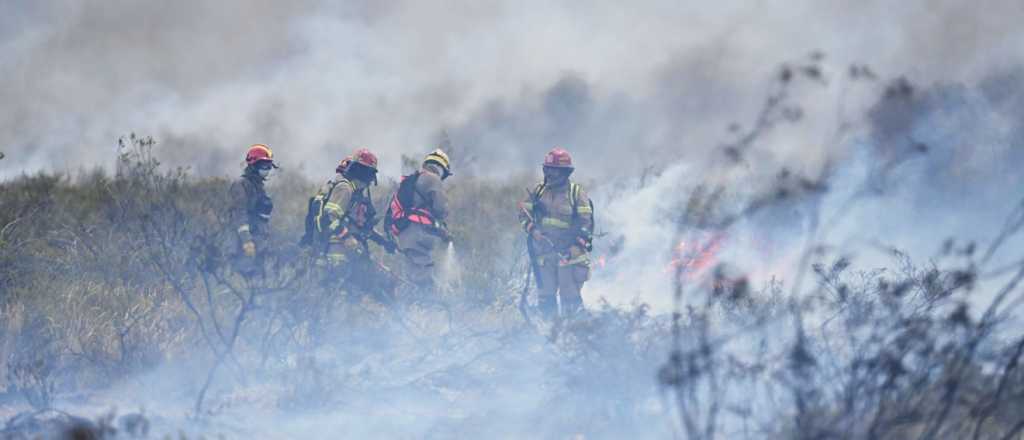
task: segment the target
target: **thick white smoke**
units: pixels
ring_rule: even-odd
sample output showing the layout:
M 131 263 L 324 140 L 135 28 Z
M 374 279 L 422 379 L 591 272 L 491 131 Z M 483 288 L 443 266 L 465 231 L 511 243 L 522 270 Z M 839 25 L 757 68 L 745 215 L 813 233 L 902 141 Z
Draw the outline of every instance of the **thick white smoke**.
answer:
M 802 197 L 769 206 L 724 232 L 718 258 L 755 277 L 754 287 L 776 275 L 787 280 L 809 233 L 813 213 L 820 214 L 827 241 L 867 267 L 885 265 L 884 246 L 904 247 L 926 260 L 946 236 L 990 240 L 1020 197 L 1024 99 L 1021 82 L 1024 5 L 1012 0 L 973 4 L 956 0 L 682 3 L 677 1 L 621 2 L 448 2 L 444 5 L 413 1 L 299 2 L 248 1 L 102 2 L 0 0 L 0 152 L 0 180 L 40 170 L 70 171 L 113 164 L 117 137 L 131 131 L 156 137 L 160 159 L 205 175 L 236 175 L 246 146 L 257 141 L 273 146 L 281 165 L 320 180 L 340 157 L 360 145 L 380 153 L 384 175 L 398 176 L 402 154 L 421 155 L 446 131 L 463 156 L 454 158 L 458 174 L 497 178 L 537 171 L 544 152 L 557 143 L 574 152 L 578 178 L 593 189 L 601 236 L 595 257 L 607 256 L 607 267 L 597 269 L 584 294 L 590 306 L 602 297 L 617 303 L 648 302 L 660 313 L 669 305 L 676 215 L 687 192 L 699 183 L 724 184 L 737 204 L 771 190 L 782 167 L 811 179 L 823 176 L 827 195 Z M 824 77 L 792 87 L 790 99 L 802 107 L 802 120 L 766 132 L 737 166 L 724 158 L 720 147 L 737 136 L 726 128 L 733 122 L 748 130 L 777 81 L 780 63 L 803 64 L 814 50 L 823 54 Z M 542 379 L 528 377 L 502 385 L 510 397 L 469 399 L 467 413 L 486 418 L 512 407 L 534 409 L 533 395 L 519 389 Z M 871 65 L 880 80 L 851 86 L 846 68 L 853 63 Z M 373 424 L 392 415 L 371 403 L 350 412 Z M 886 97 L 890 78 L 906 74 L 914 91 Z M 543 353 L 524 358 L 537 365 L 522 369 L 523 376 L 548 374 Z M 629 383 L 648 385 L 651 371 L 630 371 Z M 683 240 L 714 241 L 708 231 L 691 231 Z M 400 394 L 380 405 L 417 406 Z M 514 358 L 516 346 L 498 353 Z
M 331 164 L 353 146 L 364 145 L 381 152 L 386 171 L 397 174 L 400 154 L 424 151 L 443 127 L 453 130 L 453 141 L 489 158 L 475 172 L 490 174 L 525 168 L 553 143 L 564 143 L 579 154 L 580 167 L 610 171 L 607 158 L 646 155 L 614 163 L 636 167 L 648 161 L 699 160 L 718 137 L 728 120 L 748 118 L 758 104 L 765 79 L 779 62 L 819 49 L 838 64 L 867 60 L 887 72 L 907 73 L 917 80 L 969 80 L 999 66 L 1012 65 L 1018 54 L 1020 5 L 1006 0 L 978 8 L 958 2 L 858 2 L 800 2 L 718 5 L 652 1 L 625 6 L 615 2 L 591 3 L 585 8 L 571 2 L 449 3 L 443 7 L 411 1 L 357 2 L 341 5 L 324 2 L 157 2 L 7 2 L 0 26 L 0 95 L 6 107 L 0 118 L 0 143 L 7 154 L 0 177 L 41 169 L 69 170 L 113 162 L 113 139 L 129 130 L 152 135 L 163 142 L 166 161 L 207 174 L 235 173 L 244 146 L 261 141 L 276 147 L 283 164 Z M 820 155 L 819 147 L 801 142 L 787 146 L 805 157 Z
M 356 146 L 367 146 L 380 153 L 385 174 L 398 175 L 401 154 L 417 155 L 430 148 L 444 129 L 465 157 L 454 158 L 464 175 L 501 176 L 536 169 L 543 153 L 555 143 L 575 153 L 578 179 L 595 184 L 601 224 L 612 236 L 625 238 L 618 265 L 595 278 L 592 297 L 664 303 L 672 210 L 678 210 L 677 191 L 707 181 L 742 188 L 765 187 L 782 167 L 804 176 L 821 176 L 830 164 L 830 198 L 822 205 L 836 213 L 852 198 L 862 202 L 883 186 L 890 190 L 835 222 L 841 240 L 927 249 L 935 240 L 931 231 L 979 232 L 974 213 L 983 213 L 994 225 L 1010 187 L 1020 132 L 1018 79 L 1020 2 L 988 2 L 983 8 L 958 2 L 801 2 L 719 5 L 651 1 L 625 7 L 612 1 L 582 7 L 568 2 L 492 3 L 456 2 L 443 7 L 410 1 L 367 2 L 342 5 L 311 1 L 283 5 L 277 2 L 83 3 L 52 1 L 27 3 L 9 2 L 0 21 L 0 97 L 6 108 L 0 116 L 1 178 L 39 170 L 70 170 L 113 163 L 115 138 L 131 130 L 158 138 L 160 159 L 207 175 L 235 174 L 246 144 L 263 141 L 275 147 L 281 163 L 319 178 L 338 158 Z M 720 146 L 732 136 L 725 128 L 734 122 L 749 130 L 784 61 L 801 62 L 814 50 L 825 55 L 822 82 L 792 89 L 792 100 L 802 106 L 802 121 L 762 135 L 741 167 L 722 168 Z M 776 208 L 731 232 L 725 246 L 737 259 L 788 265 L 813 205 Z M 904 74 L 919 86 L 907 104 L 881 98 L 886 78 Z M 850 63 L 868 63 L 883 79 L 876 85 L 849 85 L 845 69 Z M 930 157 L 891 169 L 886 168 L 911 141 L 931 146 Z M 645 169 L 654 172 L 639 191 L 630 189 Z M 900 212 L 885 222 L 876 221 L 879 212 Z M 949 186 L 935 186 L 936 176 L 951 177 Z M 925 234 L 916 216 L 927 214 Z M 1004 179 L 994 187 L 987 177 Z

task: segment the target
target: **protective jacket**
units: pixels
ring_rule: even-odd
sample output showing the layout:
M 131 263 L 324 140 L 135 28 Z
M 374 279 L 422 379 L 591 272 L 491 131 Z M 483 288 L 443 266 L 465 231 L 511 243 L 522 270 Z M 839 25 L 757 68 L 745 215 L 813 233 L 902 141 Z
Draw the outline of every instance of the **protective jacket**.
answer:
M 415 190 L 413 196 L 413 208 L 424 210 L 438 223 L 444 224 L 447 218 L 449 209 L 449 204 L 448 199 L 442 188 L 442 180 L 440 176 L 442 172 L 438 166 L 431 164 L 427 164 L 423 167 L 425 171 L 421 171 L 415 185 Z
M 245 243 L 250 241 L 256 244 L 256 249 L 262 253 L 270 236 L 269 223 L 274 204 L 264 188 L 264 180 L 250 166 L 239 179 L 232 183 L 229 190 L 229 206 L 230 224 L 234 227 L 238 241 L 238 250 Z
M 445 224 L 449 213 L 449 202 L 443 190 L 441 176 L 443 171 L 435 164 L 428 163 L 423 165 L 415 182 L 411 206 L 404 207 L 410 214 L 408 224 L 401 230 L 392 232 L 398 232 L 398 245 L 405 257 L 407 272 L 412 281 L 424 289 L 431 289 L 433 285 L 435 250 L 440 248 L 441 242 L 449 238 Z
M 324 233 L 327 237 L 326 256 L 329 262 L 340 263 L 346 260 L 346 255 L 367 253 L 366 239 L 373 227 L 375 212 L 366 189 L 360 187 L 340 173 L 319 188 L 314 200 L 322 201 L 323 210 L 320 214 L 324 218 L 316 218 L 316 224 L 326 226 Z
M 569 181 L 559 187 L 551 187 L 543 183 L 539 184 L 520 205 L 520 220 L 525 232 L 531 233 L 536 229 L 546 239 L 534 244 L 538 256 L 556 254 L 569 255 L 571 248 L 576 247 L 581 254 L 589 252 L 593 236 L 593 205 L 585 191 L 581 185 Z
M 593 226 L 593 206 L 589 198 L 580 185 L 567 181 L 561 185 L 551 186 L 544 183 L 538 185 L 519 206 L 521 223 L 527 235 L 528 246 L 538 285 L 538 307 L 548 318 L 557 314 L 559 297 L 564 314 L 573 314 L 583 308 L 581 292 L 583 285 L 589 278 L 590 272 L 589 252 L 591 248 Z

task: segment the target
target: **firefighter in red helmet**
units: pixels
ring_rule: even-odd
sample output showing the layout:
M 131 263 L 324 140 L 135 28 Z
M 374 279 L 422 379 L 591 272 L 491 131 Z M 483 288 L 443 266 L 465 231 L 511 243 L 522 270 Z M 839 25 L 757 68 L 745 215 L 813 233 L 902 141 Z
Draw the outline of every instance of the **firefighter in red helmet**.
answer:
M 369 187 L 377 182 L 378 159 L 370 150 L 362 148 L 340 162 L 336 168 L 336 175 L 325 183 L 310 200 L 306 221 L 306 232 L 300 244 L 310 246 L 321 265 L 328 268 L 328 282 L 344 282 L 349 291 L 358 290 L 363 293 L 388 297 L 395 286 L 390 277 L 383 273 L 380 264 L 372 260 L 368 242 L 373 241 L 389 252 L 395 252 L 395 245 L 373 229 L 379 219 L 372 203 Z
M 342 160 L 336 168 L 336 175 L 321 186 L 317 193 L 311 200 L 309 214 L 313 218 L 307 218 L 307 233 L 318 253 L 333 265 L 339 265 L 345 262 L 348 254 L 361 246 L 355 230 L 365 226 L 373 213 L 373 208 L 368 191 L 369 186 L 377 181 L 378 158 L 367 149 L 358 149 L 354 154 Z
M 582 310 L 583 304 L 581 293 L 583 285 L 590 277 L 590 262 L 589 253 L 592 247 L 593 231 L 593 204 L 581 186 L 571 181 L 570 176 L 574 170 L 571 154 L 561 148 L 554 148 L 545 157 L 543 165 L 544 179 L 519 205 L 521 223 L 527 236 L 528 247 L 538 286 L 538 308 L 548 319 L 557 316 L 560 303 L 563 316 L 570 316 Z
M 237 251 L 232 254 L 238 255 L 236 269 L 244 275 L 251 276 L 261 271 L 263 258 L 266 254 L 270 233 L 269 222 L 273 207 L 272 201 L 264 188 L 264 184 L 273 169 L 277 168 L 272 150 L 264 144 L 253 144 L 247 151 L 245 158 L 246 167 L 241 177 L 230 185 L 229 211 L 232 225 L 235 229 L 235 235 L 237 239 Z

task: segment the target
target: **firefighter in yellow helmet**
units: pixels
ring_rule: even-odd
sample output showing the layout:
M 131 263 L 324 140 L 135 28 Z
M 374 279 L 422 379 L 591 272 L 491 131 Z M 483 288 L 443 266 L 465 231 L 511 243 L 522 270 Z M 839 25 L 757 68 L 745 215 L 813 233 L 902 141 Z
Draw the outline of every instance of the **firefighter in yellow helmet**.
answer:
M 449 156 L 440 149 L 436 149 L 425 156 L 419 171 L 403 177 L 398 189 L 391 199 L 385 219 L 387 231 L 393 236 L 397 237 L 398 246 L 405 258 L 406 270 L 409 280 L 422 290 L 433 290 L 434 284 L 436 254 L 442 244 L 452 241 L 446 222 L 449 211 L 449 202 L 441 183 L 452 175 Z
M 565 149 L 555 148 L 546 155 L 543 166 L 544 179 L 519 205 L 521 223 L 527 235 L 528 248 L 538 285 L 538 308 L 548 319 L 557 316 L 559 302 L 563 316 L 571 316 L 583 309 L 581 290 L 590 275 L 590 258 L 593 224 L 593 204 L 580 185 L 569 179 L 574 169 L 570 155 Z
M 265 190 L 264 185 L 270 174 L 271 170 L 277 167 L 273 159 L 273 152 L 267 145 L 255 144 L 248 149 L 245 159 L 246 167 L 241 177 L 230 185 L 229 193 L 229 216 L 237 241 L 237 251 L 230 253 L 236 255 L 236 269 L 244 275 L 250 276 L 262 272 L 262 262 L 266 254 L 270 233 L 269 222 L 273 207 L 273 202 Z

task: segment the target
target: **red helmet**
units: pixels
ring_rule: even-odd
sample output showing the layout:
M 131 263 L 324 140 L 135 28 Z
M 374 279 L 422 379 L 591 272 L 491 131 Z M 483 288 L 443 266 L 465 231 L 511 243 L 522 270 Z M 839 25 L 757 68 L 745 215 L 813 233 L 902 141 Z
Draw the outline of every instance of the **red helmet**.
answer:
M 262 161 L 267 161 L 273 164 L 273 152 L 268 146 L 261 144 L 254 144 L 248 149 L 245 160 L 247 165 L 251 166 Z
M 545 156 L 544 165 L 546 167 L 562 168 L 573 169 L 572 160 L 571 156 L 567 150 L 557 147 L 553 149 Z
M 364 149 L 358 149 L 351 157 L 352 162 L 358 163 L 371 169 L 376 172 L 378 165 L 378 160 L 376 156 L 371 152 L 367 149 L 363 148 Z

